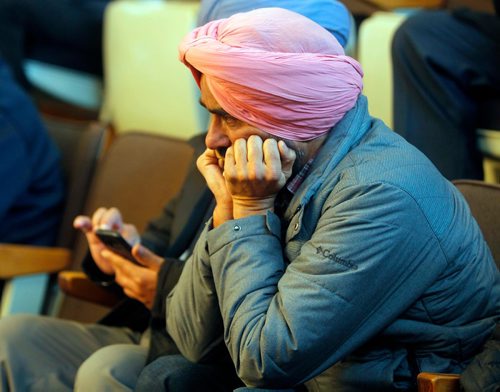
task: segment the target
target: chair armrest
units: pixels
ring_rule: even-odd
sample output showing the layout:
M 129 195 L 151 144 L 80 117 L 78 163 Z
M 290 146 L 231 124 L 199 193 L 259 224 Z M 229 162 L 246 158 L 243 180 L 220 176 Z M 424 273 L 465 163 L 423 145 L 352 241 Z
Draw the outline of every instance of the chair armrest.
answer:
M 65 248 L 47 247 L 13 244 L 6 244 L 4 243 L 0 245 L 0 279 L 8 279 L 16 276 L 40 273 L 51 273 L 59 271 L 65 268 L 70 264 L 71 258 L 71 251 Z
M 101 305 L 110 307 L 115 305 L 121 298 L 119 295 L 108 290 L 89 279 L 85 273 L 78 271 L 63 271 L 58 274 L 58 284 L 62 291 L 67 294 L 76 298 Z
M 460 378 L 459 374 L 429 373 L 423 372 L 418 375 L 417 379 L 418 387 L 418 392 L 459 392 L 460 388 L 459 382 Z

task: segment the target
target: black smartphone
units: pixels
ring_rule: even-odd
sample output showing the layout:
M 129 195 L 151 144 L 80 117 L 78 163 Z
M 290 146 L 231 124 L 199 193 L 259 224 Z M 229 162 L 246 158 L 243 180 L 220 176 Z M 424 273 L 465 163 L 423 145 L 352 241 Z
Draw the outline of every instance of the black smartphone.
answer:
M 128 242 L 124 239 L 118 231 L 112 230 L 98 229 L 94 232 L 97 236 L 106 246 L 108 248 L 115 253 L 138 265 L 141 265 L 134 257 L 132 254 L 132 248 Z

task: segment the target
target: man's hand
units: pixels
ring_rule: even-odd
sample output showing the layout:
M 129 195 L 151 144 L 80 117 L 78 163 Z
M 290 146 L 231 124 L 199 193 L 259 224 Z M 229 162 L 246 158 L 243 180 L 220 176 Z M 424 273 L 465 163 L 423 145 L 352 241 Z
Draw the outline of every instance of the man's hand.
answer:
M 115 208 L 106 209 L 101 207 L 95 211 L 91 218 L 87 216 L 77 216 L 73 223 L 74 228 L 82 230 L 86 236 L 91 254 L 97 266 L 105 273 L 111 275 L 115 273 L 113 266 L 106 259 L 101 256 L 101 252 L 105 249 L 104 245 L 95 234 L 93 230 L 100 229 L 110 229 L 119 231 L 124 238 L 132 245 L 139 242 L 140 238 L 135 226 L 128 224 L 124 224 L 119 210 Z
M 276 195 L 284 186 L 292 173 L 292 169 L 296 156 L 295 152 L 282 141 L 278 142 L 271 138 L 264 141 L 258 136 L 252 135 L 247 139 L 238 139 L 226 152 L 224 171 L 224 177 L 226 181 L 226 186 L 232 198 L 233 204 L 233 217 L 238 218 L 258 214 L 264 214 L 269 210 L 273 210 Z
M 143 267 L 139 266 L 120 256 L 106 249 L 101 251 L 101 256 L 112 266 L 115 273 L 115 282 L 121 286 L 128 297 L 138 300 L 151 310 L 157 287 L 158 272 L 164 259 L 158 256 L 139 244 L 135 244 L 131 252 L 135 258 Z
M 216 206 L 213 215 L 214 228 L 227 220 L 233 219 L 233 208 L 232 199 L 226 187 L 222 169 L 223 161 L 222 157 L 218 157 L 214 149 L 206 149 L 204 153 L 197 159 L 197 166 L 199 170 L 204 177 L 210 190 L 212 191 L 216 201 Z

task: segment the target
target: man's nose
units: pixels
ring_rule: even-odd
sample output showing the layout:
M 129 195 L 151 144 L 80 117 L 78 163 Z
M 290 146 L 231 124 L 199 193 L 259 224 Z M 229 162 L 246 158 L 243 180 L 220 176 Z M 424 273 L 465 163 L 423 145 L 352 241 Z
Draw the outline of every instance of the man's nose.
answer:
M 220 122 L 216 116 L 212 116 L 209 124 L 208 131 L 205 141 L 207 147 L 214 150 L 230 146 L 230 141 L 225 132 L 221 129 Z

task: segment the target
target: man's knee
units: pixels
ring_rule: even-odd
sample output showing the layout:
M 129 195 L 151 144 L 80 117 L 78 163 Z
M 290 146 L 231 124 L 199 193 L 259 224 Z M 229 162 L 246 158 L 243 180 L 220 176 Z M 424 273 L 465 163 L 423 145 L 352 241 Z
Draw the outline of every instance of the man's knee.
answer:
M 145 364 L 147 353 L 147 349 L 138 345 L 128 344 L 115 344 L 99 349 L 83 362 L 77 373 L 75 384 L 75 391 L 104 390 L 120 389 L 121 390 L 134 389 L 137 378 Z
M 27 352 L 27 347 L 30 347 L 25 343 L 33 339 L 43 341 L 42 337 L 38 332 L 44 329 L 43 327 L 40 316 L 28 315 L 12 315 L 0 319 L 0 348 L 1 378 L 0 383 L 6 384 L 2 387 L 5 389 L 7 384 L 7 380 L 12 381 L 11 376 L 7 377 L 7 374 L 12 372 L 12 367 L 17 368 L 24 368 L 32 366 L 32 352 Z M 0 384 L 0 391 L 3 390 Z

